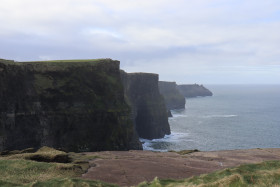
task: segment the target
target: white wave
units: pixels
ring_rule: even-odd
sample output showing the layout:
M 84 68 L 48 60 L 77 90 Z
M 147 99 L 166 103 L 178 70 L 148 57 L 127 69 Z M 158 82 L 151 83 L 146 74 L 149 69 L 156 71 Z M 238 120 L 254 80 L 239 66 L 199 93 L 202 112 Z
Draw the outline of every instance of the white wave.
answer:
M 143 144 L 142 145 L 144 150 L 156 151 L 165 152 L 169 150 L 165 149 L 155 149 L 153 148 L 153 144 L 160 143 L 160 142 L 165 143 L 171 142 L 169 143 L 175 142 L 175 143 L 180 141 L 185 138 L 190 134 L 186 133 L 170 132 L 172 133 L 169 135 L 165 135 L 164 138 L 158 139 L 153 139 L 151 140 L 140 138 L 140 140 Z M 189 140 L 187 141 L 191 141 L 193 140 Z
M 156 151 L 160 151 L 158 150 L 157 150 L 152 147 L 152 143 L 149 141 L 143 141 L 145 142 L 141 145 L 143 146 L 143 150 Z
M 181 139 L 186 137 L 190 134 L 188 133 L 183 133 L 175 132 L 171 132 L 171 134 L 169 135 L 164 135 L 166 136 L 162 139 L 165 141 L 171 142 L 175 142 L 181 140 Z
M 184 113 L 171 110 L 172 117 L 174 118 L 183 117 L 187 117 L 187 114 L 184 114 Z
M 176 109 L 174 110 L 170 110 L 171 113 L 173 118 L 181 117 L 185 117 L 188 115 L 181 113 L 186 109 Z
M 183 117 L 187 117 L 187 115 L 179 114 L 172 114 L 173 119 L 174 118 Z
M 140 139 L 141 142 L 149 142 L 147 141 L 156 142 L 168 142 L 173 140 L 174 141 L 178 140 L 189 135 L 189 133 L 183 133 L 175 132 L 171 132 L 171 134 L 170 135 L 166 135 L 162 138 L 158 139 L 154 139 L 150 140 L 141 138 Z
M 203 116 L 203 118 L 227 118 L 236 117 L 239 115 L 205 115 L 207 116 Z

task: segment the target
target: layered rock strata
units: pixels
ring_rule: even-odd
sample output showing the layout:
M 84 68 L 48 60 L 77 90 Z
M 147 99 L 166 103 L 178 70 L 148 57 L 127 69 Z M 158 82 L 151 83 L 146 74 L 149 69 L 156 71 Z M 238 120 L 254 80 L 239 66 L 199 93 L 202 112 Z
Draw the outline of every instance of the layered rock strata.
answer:
M 11 61 L 0 60 L 0 151 L 7 150 L 23 149 L 29 147 L 38 148 L 42 146 L 48 146 L 56 148 L 60 148 L 67 151 L 92 151 L 142 149 L 137 136 L 135 132 L 130 108 L 125 101 L 123 86 L 120 77 L 119 61 L 114 61 L 110 59 L 102 59 L 98 60 L 91 60 L 35 62 L 24 62 L 20 63 Z M 137 121 L 145 120 L 142 116 L 138 116 Z M 138 111 L 144 109 L 140 107 Z M 159 131 L 159 135 L 164 132 Z
M 122 79 L 124 86 L 126 99 L 132 109 L 132 114 L 134 121 L 136 130 L 140 138 L 151 139 L 161 138 L 170 133 L 170 128 L 166 111 L 166 109 L 163 97 L 160 95 L 158 87 L 158 75 L 149 73 L 128 73 L 122 72 Z

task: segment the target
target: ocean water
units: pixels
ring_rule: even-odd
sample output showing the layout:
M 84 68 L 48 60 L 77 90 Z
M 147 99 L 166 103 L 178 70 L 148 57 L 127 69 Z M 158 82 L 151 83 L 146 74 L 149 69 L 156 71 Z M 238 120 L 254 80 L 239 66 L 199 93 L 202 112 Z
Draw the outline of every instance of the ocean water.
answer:
M 215 94 L 211 97 L 201 97 L 186 99 L 186 109 L 182 110 L 176 110 L 172 111 L 173 117 L 169 119 L 171 130 L 171 135 L 167 135 L 161 139 L 148 140 L 142 139 L 144 149 L 147 150 L 159 151 L 197 149 L 202 151 L 221 150 L 243 149 L 256 148 L 280 148 L 280 85 L 205 85 Z

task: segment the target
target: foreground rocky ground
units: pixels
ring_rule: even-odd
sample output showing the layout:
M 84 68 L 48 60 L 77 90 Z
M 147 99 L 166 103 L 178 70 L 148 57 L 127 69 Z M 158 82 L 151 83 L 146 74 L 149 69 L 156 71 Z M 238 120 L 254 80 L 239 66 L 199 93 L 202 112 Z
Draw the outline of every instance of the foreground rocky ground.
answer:
M 116 151 L 94 152 L 86 153 L 86 155 L 95 158 L 90 161 L 90 166 L 87 172 L 81 178 L 93 180 L 99 180 L 120 185 L 121 186 L 127 186 L 136 185 L 144 181 L 152 181 L 156 176 L 160 179 L 165 179 L 169 178 L 176 179 L 181 179 L 199 175 L 227 168 L 238 166 L 241 164 L 254 163 L 271 160 L 280 160 L 280 149 L 251 149 L 249 150 L 236 150 L 224 151 L 202 152 L 196 152 L 185 154 L 187 152 L 182 152 L 178 153 L 174 152 L 168 152 L 164 153 L 145 151 Z
M 164 153 L 145 151 L 113 151 L 82 153 L 64 152 L 48 147 L 43 147 L 38 150 L 31 148 L 22 150 L 6 151 L 0 152 L 0 186 L 28 186 L 32 187 L 67 186 L 78 186 L 107 187 L 126 186 L 149 187 L 168 187 L 197 186 L 202 187 L 211 186 L 215 187 L 222 186 L 280 186 L 280 149 L 258 149 L 244 150 L 201 152 L 185 151 Z

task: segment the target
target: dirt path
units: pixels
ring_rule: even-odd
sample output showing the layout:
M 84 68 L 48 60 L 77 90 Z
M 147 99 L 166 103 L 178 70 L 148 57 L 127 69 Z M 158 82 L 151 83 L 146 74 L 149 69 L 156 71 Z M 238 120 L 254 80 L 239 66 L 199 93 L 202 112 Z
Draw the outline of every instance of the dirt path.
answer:
M 87 153 L 85 154 L 98 156 L 98 159 L 95 159 L 90 162 L 91 166 L 88 171 L 82 177 L 86 179 L 90 179 L 99 180 L 120 185 L 121 186 L 130 186 L 139 184 L 140 182 L 153 180 L 155 177 L 164 178 L 180 179 L 211 172 L 230 167 L 234 167 L 246 163 L 256 163 L 268 160 L 280 160 L 280 149 L 251 149 L 249 150 L 214 151 L 212 152 L 197 152 L 185 155 L 180 155 L 173 152 L 169 152 L 163 153 L 147 151 L 115 151 L 97 152 Z

